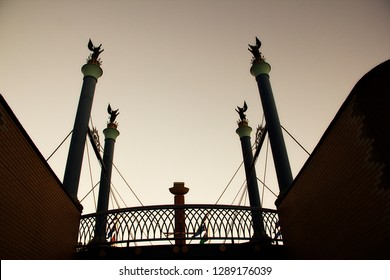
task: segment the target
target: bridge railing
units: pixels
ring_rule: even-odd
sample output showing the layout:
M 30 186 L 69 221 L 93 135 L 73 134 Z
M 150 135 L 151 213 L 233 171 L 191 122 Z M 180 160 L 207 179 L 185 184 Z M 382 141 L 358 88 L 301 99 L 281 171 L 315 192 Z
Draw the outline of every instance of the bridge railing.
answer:
M 257 211 L 261 212 L 263 220 L 263 225 L 266 236 L 262 236 L 277 246 L 283 244 L 276 210 L 239 206 L 217 205 L 169 205 L 147 206 L 112 210 L 102 213 L 87 214 L 81 217 L 78 240 L 79 248 L 92 244 L 99 245 L 99 243 L 121 247 L 155 245 L 162 244 L 174 244 L 179 239 L 187 244 L 212 243 L 239 243 L 251 241 L 254 237 L 252 214 Z M 106 221 L 105 239 L 98 241 L 94 240 L 96 220 L 102 218 Z M 175 232 L 175 214 L 181 211 L 184 215 L 184 232 Z

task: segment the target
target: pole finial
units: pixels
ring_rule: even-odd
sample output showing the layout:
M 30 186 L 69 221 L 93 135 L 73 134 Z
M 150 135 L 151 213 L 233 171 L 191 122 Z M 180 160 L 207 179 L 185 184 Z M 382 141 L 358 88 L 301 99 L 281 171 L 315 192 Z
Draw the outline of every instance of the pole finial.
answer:
M 100 52 L 101 54 L 104 50 L 105 49 L 101 49 L 102 44 L 101 44 L 97 47 L 94 46 L 90 38 L 88 44 L 88 49 L 92 52 L 87 59 L 87 63 L 89 63 L 96 64 L 100 66 L 102 62 L 100 58 L 99 59 Z
M 111 110 L 113 109 L 111 107 L 109 103 L 108 106 L 107 111 L 110 116 L 109 118 L 109 122 L 111 123 L 115 123 L 116 118 L 119 114 L 119 109 L 115 110 Z
M 246 115 L 244 113 L 247 111 L 248 107 L 245 101 L 244 102 L 244 103 L 243 107 L 241 107 L 237 106 L 237 109 L 235 109 L 237 113 L 238 113 L 240 117 L 240 118 L 241 123 L 242 121 L 246 121 L 247 119 L 246 120 Z
M 260 51 L 259 50 L 261 46 L 261 41 L 257 38 L 259 37 L 255 37 L 256 39 L 256 43 L 257 44 L 253 45 L 248 44 L 249 48 L 248 49 L 252 54 L 253 55 L 252 60 L 252 64 L 259 61 L 264 61 L 264 57 Z

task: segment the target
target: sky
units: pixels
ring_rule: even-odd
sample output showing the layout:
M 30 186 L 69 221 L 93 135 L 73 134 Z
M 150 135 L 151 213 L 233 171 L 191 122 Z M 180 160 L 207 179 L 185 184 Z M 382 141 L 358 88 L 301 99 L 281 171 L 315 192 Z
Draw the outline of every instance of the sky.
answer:
M 234 179 L 229 183 L 242 161 L 240 141 L 235 131 L 239 117 L 234 109 L 245 101 L 248 105 L 247 117 L 253 130 L 252 143 L 257 126 L 262 123 L 263 112 L 255 79 L 250 73 L 251 54 L 247 49 L 249 44 L 254 44 L 257 35 L 262 42 L 261 51 L 271 66 L 270 79 L 281 123 L 309 152 L 313 150 L 340 107 L 358 80 L 371 69 L 389 58 L 390 44 L 390 2 L 385 0 L 275 1 L 247 0 L 184 0 L 94 1 L 0 0 L 0 91 L 44 157 L 48 158 L 73 128 L 83 77 L 80 70 L 90 52 L 87 48 L 89 38 L 105 50 L 101 55 L 103 74 L 97 83 L 91 116 L 92 123 L 100 132 L 100 138 L 103 146 L 104 137 L 102 132 L 108 121 L 107 104 L 121 112 L 117 118 L 120 135 L 116 141 L 112 180 L 119 206 L 111 202 L 110 208 L 140 206 L 134 192 L 143 205 L 173 204 L 173 195 L 168 191 L 174 182 L 184 182 L 190 190 L 186 197 L 186 203 L 203 204 L 238 204 L 242 186 L 245 180 L 244 169 L 240 169 Z M 78 196 L 84 208 L 83 213 L 95 212 L 94 195 L 85 196 L 100 179 L 99 166 L 90 146 L 85 154 Z M 265 142 L 256 167 L 257 175 L 273 192 L 279 193 L 271 154 Z M 308 156 L 288 135 L 284 134 L 293 175 L 297 175 Z M 47 162 L 62 182 L 70 142 L 69 138 Z M 275 196 L 259 184 L 263 207 L 274 208 Z

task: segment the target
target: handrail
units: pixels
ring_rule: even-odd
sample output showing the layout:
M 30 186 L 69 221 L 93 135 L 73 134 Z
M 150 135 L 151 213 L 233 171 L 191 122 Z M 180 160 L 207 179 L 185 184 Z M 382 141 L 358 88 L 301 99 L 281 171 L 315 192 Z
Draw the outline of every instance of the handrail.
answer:
M 79 248 L 90 245 L 110 245 L 124 247 L 146 245 L 173 244 L 179 239 L 184 240 L 188 244 L 204 243 L 205 239 L 209 243 L 239 243 L 251 241 L 254 237 L 252 214 L 257 211 L 261 212 L 263 220 L 264 230 L 266 235 L 261 237 L 275 245 L 283 244 L 279 226 L 277 211 L 270 209 L 246 207 L 247 206 L 185 204 L 187 205 L 158 205 L 117 209 L 104 212 L 85 215 L 81 216 L 78 241 Z M 96 220 L 102 218 L 106 221 L 105 237 L 103 241 L 94 240 Z M 185 233 L 175 234 L 175 215 L 178 211 L 184 211 L 185 219 Z

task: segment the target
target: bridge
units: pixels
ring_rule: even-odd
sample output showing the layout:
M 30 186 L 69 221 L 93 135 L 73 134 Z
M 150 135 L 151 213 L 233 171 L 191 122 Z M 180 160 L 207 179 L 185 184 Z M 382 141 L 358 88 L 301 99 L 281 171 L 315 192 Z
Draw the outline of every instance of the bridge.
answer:
M 236 258 L 241 255 L 248 258 L 257 257 L 265 253 L 263 248 L 273 248 L 272 253 L 283 248 L 283 240 L 280 229 L 278 216 L 276 210 L 243 206 L 195 204 L 188 204 L 184 205 L 160 205 L 136 207 L 113 210 L 81 216 L 77 250 L 80 258 L 97 258 L 101 257 L 116 258 L 161 258 L 164 254 L 164 258 L 176 257 L 184 254 L 192 258 L 214 256 L 217 251 L 220 258 L 224 258 L 219 254 L 229 250 L 235 253 L 231 256 Z M 260 236 L 255 236 L 252 217 L 260 217 L 254 213 L 260 213 L 263 220 L 264 235 Z M 104 235 L 103 239 L 96 238 L 99 230 L 96 226 L 99 220 L 105 222 Z

